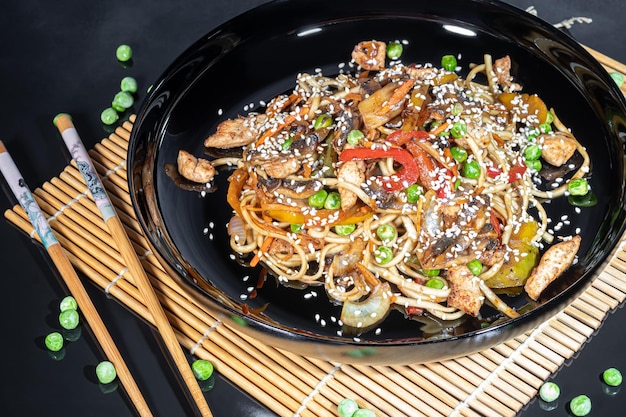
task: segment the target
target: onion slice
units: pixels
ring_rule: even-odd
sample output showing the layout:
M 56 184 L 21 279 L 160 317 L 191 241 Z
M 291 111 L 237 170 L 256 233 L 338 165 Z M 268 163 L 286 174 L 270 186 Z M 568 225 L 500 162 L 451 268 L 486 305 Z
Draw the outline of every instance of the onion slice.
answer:
M 383 320 L 389 311 L 391 306 L 390 291 L 390 287 L 388 283 L 384 282 L 376 286 L 371 293 L 365 300 L 356 302 L 352 301 L 348 301 L 344 302 L 340 318 L 344 325 L 356 328 L 366 328 L 374 325 Z

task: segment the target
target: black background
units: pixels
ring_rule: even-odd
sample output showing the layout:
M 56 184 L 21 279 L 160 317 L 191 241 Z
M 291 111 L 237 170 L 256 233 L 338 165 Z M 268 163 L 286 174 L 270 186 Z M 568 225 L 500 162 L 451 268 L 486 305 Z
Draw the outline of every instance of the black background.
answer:
M 194 0 L 181 2 L 172 0 L 46 1 L 21 0 L 4 3 L 0 10 L 0 136 L 32 190 L 58 174 L 68 162 L 62 141 L 58 139 L 52 120 L 60 111 L 71 114 L 88 149 L 107 135 L 98 117 L 119 89 L 119 80 L 128 74 L 138 80 L 140 93 L 155 81 L 168 64 L 192 43 L 215 27 L 238 14 L 265 2 L 260 0 Z M 103 357 L 88 329 L 84 327 L 81 337 L 66 348 L 65 359 L 58 361 L 51 359 L 43 346 L 42 338 L 55 327 L 58 301 L 68 292 L 52 268 L 46 254 L 3 218 L 0 222 L 0 260 L 3 288 L 0 309 L 2 321 L 0 368 L 0 416 L 131 416 L 135 414 L 122 389 L 104 395 L 92 376 L 94 367 Z M 87 288 L 156 416 L 193 416 L 177 380 L 166 363 L 151 327 L 89 283 Z M 626 358 L 624 354 L 626 313 L 620 306 L 578 354 L 564 365 L 553 378 L 561 386 L 562 396 L 557 409 L 547 413 L 533 400 L 520 416 L 567 416 L 566 402 L 574 396 L 583 392 L 593 399 L 592 415 L 623 415 L 626 404 L 626 391 L 610 396 L 602 392 L 599 376 L 606 367 L 615 366 L 626 373 Z M 524 9 L 534 5 L 540 17 L 553 24 L 577 15 L 592 18 L 592 24 L 576 23 L 569 31 L 580 42 L 622 62 L 626 62 L 626 31 L 622 30 L 626 7 L 621 0 L 577 0 L 539 1 L 515 0 L 507 2 Z M 258 416 L 273 415 L 219 376 L 214 389 L 206 395 L 215 416 Z M 115 59 L 115 48 L 124 42 L 133 46 L 134 58 L 131 68 L 123 68 Z M 14 198 L 0 192 L 0 207 L 3 211 L 13 206 Z

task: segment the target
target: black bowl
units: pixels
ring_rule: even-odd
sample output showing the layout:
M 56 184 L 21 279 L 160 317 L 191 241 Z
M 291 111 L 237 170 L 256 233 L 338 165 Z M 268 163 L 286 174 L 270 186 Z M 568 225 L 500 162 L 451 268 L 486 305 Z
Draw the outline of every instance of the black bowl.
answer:
M 598 273 L 620 239 L 624 226 L 624 150 L 622 142 L 626 137 L 626 116 L 623 96 L 603 67 L 570 37 L 537 18 L 499 2 L 483 0 L 441 0 L 437 1 L 379 0 L 292 0 L 272 2 L 250 11 L 216 28 L 187 49 L 162 75 L 143 104 L 132 133 L 128 161 L 131 196 L 139 220 L 156 254 L 192 297 L 216 313 L 219 319 L 267 344 L 307 356 L 339 361 L 375 364 L 428 362 L 468 354 L 493 346 L 536 327 L 575 299 Z M 261 271 L 241 266 L 231 254 L 226 227 L 232 211 L 225 200 L 228 171 L 218 173 L 216 192 L 203 195 L 178 188 L 165 172 L 165 165 L 175 162 L 179 148 L 200 156 L 203 152 L 203 139 L 213 132 L 219 122 L 258 108 L 260 102 L 293 88 L 297 73 L 321 69 L 327 76 L 337 72 L 339 63 L 348 62 L 354 44 L 368 39 L 409 41 L 402 58 L 404 63 L 438 62 L 443 54 L 461 54 L 460 63 L 466 71 L 470 62 L 481 62 L 486 52 L 495 57 L 509 55 L 514 63 L 513 74 L 526 92 L 538 93 L 588 149 L 593 165 L 591 184 L 599 203 L 578 213 L 563 198 L 548 205 L 553 216 L 568 215 L 572 223 L 560 232 L 565 235 L 579 232 L 583 239 L 578 262 L 546 290 L 538 302 L 531 302 L 524 294 L 506 301 L 524 313 L 518 318 L 496 320 L 486 327 L 482 321 L 467 319 L 440 325 L 406 319 L 400 312 L 392 311 L 378 330 L 352 336 L 341 332 L 337 320 L 341 308 L 330 303 L 322 289 L 296 289 L 267 283 L 260 289 L 254 289 Z

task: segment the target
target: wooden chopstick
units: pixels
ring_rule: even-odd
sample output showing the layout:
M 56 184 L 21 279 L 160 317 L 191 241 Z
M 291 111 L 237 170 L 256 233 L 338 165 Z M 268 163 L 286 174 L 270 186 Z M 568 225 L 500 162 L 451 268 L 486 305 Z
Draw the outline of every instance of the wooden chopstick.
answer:
M 58 270 L 72 295 L 76 299 L 82 314 L 91 328 L 107 357 L 113 364 L 120 380 L 140 416 L 148 417 L 153 416 L 151 412 L 123 358 L 72 265 L 62 248 L 48 222 L 34 198 L 13 160 L 1 140 L 0 142 L 0 170 L 16 198 L 26 213 L 53 262 Z
M 158 299 L 157 295 L 125 230 L 123 225 L 100 180 L 91 160 L 71 119 L 68 114 L 60 114 L 53 120 L 56 126 L 84 178 L 90 192 L 116 245 L 138 288 L 161 336 L 198 409 L 202 416 L 213 416 L 202 391 L 161 304 Z

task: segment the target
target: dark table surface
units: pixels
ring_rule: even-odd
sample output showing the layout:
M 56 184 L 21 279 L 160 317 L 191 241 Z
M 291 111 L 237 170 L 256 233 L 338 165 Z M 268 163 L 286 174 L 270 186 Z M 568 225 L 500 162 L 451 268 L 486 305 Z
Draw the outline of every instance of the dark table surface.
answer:
M 136 77 L 142 92 L 155 81 L 167 65 L 190 44 L 221 23 L 264 2 L 260 0 L 162 0 L 56 1 L 20 0 L 3 3 L 0 15 L 0 96 L 2 100 L 0 116 L 0 136 L 32 190 L 58 174 L 68 162 L 51 119 L 60 112 L 70 112 L 88 149 L 107 135 L 99 119 L 100 111 L 108 106 L 124 75 Z M 121 389 L 105 394 L 93 378 L 93 368 L 103 357 L 90 331 L 84 327 L 78 340 L 68 345 L 63 360 L 53 360 L 43 346 L 42 338 L 55 327 L 58 301 L 68 293 L 45 253 L 3 218 L 0 222 L 0 266 L 4 288 L 0 304 L 2 331 L 0 346 L 0 416 L 133 416 L 136 412 Z M 165 361 L 152 328 L 90 283 L 87 288 L 155 415 L 172 417 L 193 415 L 177 379 Z M 626 310 L 618 308 L 577 355 L 563 366 L 553 378 L 562 388 L 562 399 L 556 411 L 543 411 L 535 399 L 521 412 L 521 416 L 568 416 L 566 402 L 575 395 L 585 393 L 592 398 L 594 416 L 625 415 L 626 391 L 610 396 L 601 391 L 598 375 L 610 365 L 626 371 L 626 331 Z M 540 17 L 553 24 L 572 17 L 589 17 L 594 22 L 573 24 L 569 32 L 580 42 L 622 62 L 626 62 L 626 32 L 622 28 L 626 7 L 622 0 L 554 0 L 550 1 L 510 0 L 511 4 L 524 9 L 534 5 Z M 218 375 L 214 389 L 206 394 L 215 416 L 268 416 L 273 414 Z M 123 69 L 115 58 L 115 47 L 124 43 L 132 45 L 135 56 L 132 67 Z M 4 192 L 0 193 L 0 209 L 9 209 L 16 201 Z

